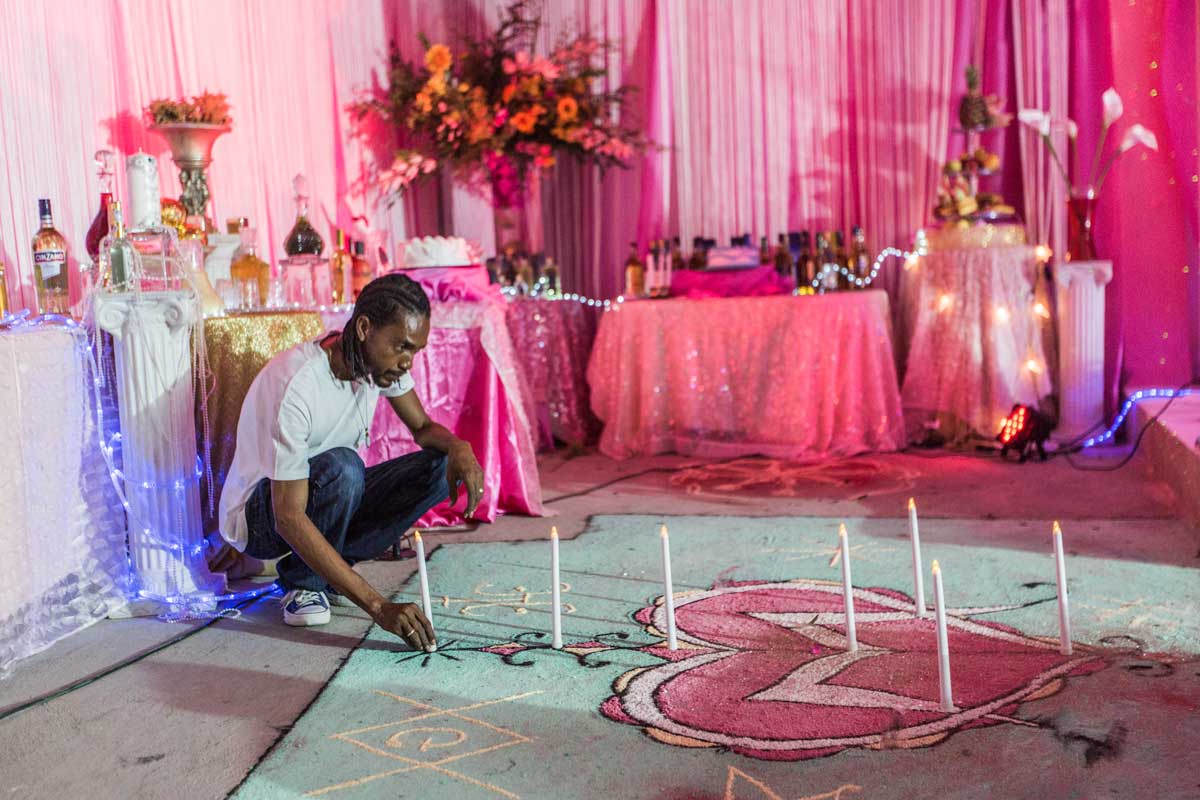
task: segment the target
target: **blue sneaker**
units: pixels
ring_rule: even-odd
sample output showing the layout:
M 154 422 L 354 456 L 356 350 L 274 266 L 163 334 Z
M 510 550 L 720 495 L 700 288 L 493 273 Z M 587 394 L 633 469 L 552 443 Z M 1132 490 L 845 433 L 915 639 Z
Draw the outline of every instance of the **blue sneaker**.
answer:
M 324 593 L 301 589 L 293 589 L 286 594 L 282 601 L 284 622 L 291 626 L 311 626 L 327 624 L 331 619 L 330 607 L 328 599 Z

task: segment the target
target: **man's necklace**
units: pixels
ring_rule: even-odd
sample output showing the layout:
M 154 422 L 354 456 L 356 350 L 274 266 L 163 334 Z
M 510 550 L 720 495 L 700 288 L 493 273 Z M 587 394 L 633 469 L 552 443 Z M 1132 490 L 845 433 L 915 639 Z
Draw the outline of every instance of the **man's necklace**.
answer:
M 356 383 L 362 383 L 358 381 L 350 380 L 350 390 L 357 417 L 362 421 L 362 447 L 370 447 L 370 414 L 364 412 L 360 405 L 358 393 L 354 389 Z M 332 346 L 326 351 L 330 366 L 330 373 L 333 380 L 340 383 L 340 380 L 335 373 L 333 368 L 334 364 Z M 321 341 L 320 346 L 324 349 L 324 342 L 329 340 L 332 337 L 327 337 Z

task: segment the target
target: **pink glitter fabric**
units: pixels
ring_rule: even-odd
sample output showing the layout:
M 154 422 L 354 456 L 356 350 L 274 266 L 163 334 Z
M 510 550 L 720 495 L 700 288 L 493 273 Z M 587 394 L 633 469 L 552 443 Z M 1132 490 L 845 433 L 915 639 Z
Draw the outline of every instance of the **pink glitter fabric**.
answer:
M 489 522 L 505 512 L 544 516 L 534 447 L 533 400 L 518 363 L 506 325 L 504 302 L 433 301 L 430 337 L 426 348 L 417 356 L 411 373 L 416 383 L 416 391 L 431 418 L 470 443 L 485 473 L 485 495 L 474 518 Z M 361 454 L 369 466 L 418 449 L 406 427 L 382 397 L 371 426 L 371 445 Z M 418 527 L 436 527 L 463 523 L 465 503 L 461 492 L 455 509 L 444 502 L 417 521 Z M 328 329 L 340 328 L 348 315 L 325 315 Z
M 760 296 L 790 294 L 794 288 L 794 282 L 789 278 L 778 275 L 772 265 L 749 269 L 705 271 L 677 271 L 673 273 L 671 283 L 671 296 L 694 298 Z
M 586 372 L 588 360 L 596 333 L 598 309 L 570 300 L 557 301 L 517 297 L 509 302 L 507 322 L 517 357 L 523 369 L 534 400 L 539 448 L 553 447 L 554 439 L 578 447 L 597 435 L 600 425 L 590 410 Z
M 757 454 L 792 459 L 899 450 L 906 443 L 892 348 L 887 295 L 879 290 L 817 296 L 663 300 L 627 302 L 603 315 L 588 370 L 593 409 L 605 424 L 599 449 L 615 459 L 670 451 L 711 458 Z

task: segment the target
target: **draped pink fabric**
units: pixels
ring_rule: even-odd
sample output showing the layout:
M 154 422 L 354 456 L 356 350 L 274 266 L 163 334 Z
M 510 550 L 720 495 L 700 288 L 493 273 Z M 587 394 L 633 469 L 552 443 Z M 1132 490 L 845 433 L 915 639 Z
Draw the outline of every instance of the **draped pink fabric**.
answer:
M 588 370 L 593 409 L 604 423 L 599 449 L 615 459 L 666 452 L 715 457 L 758 454 L 781 458 L 804 459 L 901 449 L 906 442 L 892 349 L 887 295 L 879 290 L 817 296 L 655 300 L 623 303 L 603 315 Z
M 1098 223 L 1102 256 L 1114 258 L 1117 273 L 1109 292 L 1110 359 L 1127 343 L 1126 375 L 1132 383 L 1172 382 L 1188 375 L 1200 353 L 1196 175 L 1196 4 L 1163 0 L 1073 0 L 1064 23 L 1061 0 L 747 0 L 735 3 L 688 0 L 559 0 L 545 3 L 543 47 L 567 31 L 588 29 L 617 43 L 604 62 L 607 83 L 637 85 L 632 111 L 649 136 L 663 145 L 629 170 L 600 171 L 563 163 L 541 182 L 547 247 L 561 263 L 568 288 L 594 296 L 616 296 L 628 243 L 666 236 L 729 235 L 864 224 L 872 248 L 905 243 L 928 219 L 940 161 L 962 145 L 951 133 L 965 62 L 983 62 L 984 90 L 1006 96 L 1015 111 L 1019 58 L 1022 98 L 1062 107 L 1060 54 L 1071 54 L 1070 110 L 1081 126 L 1081 152 L 1091 152 L 1099 93 L 1114 82 L 1126 101 L 1126 121 L 1140 120 L 1159 135 L 1160 153 L 1121 159 L 1104 190 Z M 0 252 L 19 300 L 31 302 L 29 238 L 36 227 L 36 198 L 54 200 L 56 220 L 78 259 L 98 198 L 90 156 L 102 146 L 165 155 L 165 142 L 144 129 L 139 116 L 149 99 L 214 90 L 230 95 L 235 129 L 217 142 L 210 177 L 215 221 L 246 214 L 259 229 L 260 250 L 276 262 L 293 216 L 290 181 L 297 171 L 309 175 L 316 221 L 399 241 L 409 235 L 456 233 L 487 243 L 491 237 L 491 213 L 448 181 L 431 183 L 389 209 L 353 185 L 370 153 L 351 137 L 343 109 L 359 89 L 380 85 L 388 40 L 416 59 L 421 31 L 435 41 L 493 28 L 502 0 L 331 0 L 314 4 L 283 0 L 77 0 L 69 4 L 0 0 L 0 86 Z M 1043 173 L 1042 157 L 1027 143 L 1017 158 L 1015 128 L 983 143 L 1007 156 L 1002 184 L 1011 201 L 1023 201 L 1013 183 Z M 176 172 L 168 157 L 160 161 L 165 195 L 179 193 Z M 1055 204 L 1048 196 L 1024 201 L 1040 217 Z M 881 284 L 893 289 L 898 265 L 887 265 Z
M 544 515 L 536 460 L 533 398 L 519 364 L 506 326 L 504 302 L 459 300 L 433 302 L 429 344 L 416 358 L 412 371 L 417 393 L 431 418 L 471 444 L 484 471 L 486 494 L 476 513 L 476 518 L 490 522 L 504 512 Z M 382 397 L 371 427 L 371 441 L 363 456 L 368 466 L 418 449 L 409 431 Z M 464 521 L 465 506 L 461 497 L 455 509 L 444 503 L 418 520 L 421 526 L 453 525 Z M 336 329 L 345 324 L 345 314 L 324 316 L 327 329 Z M 463 291 L 467 284 L 443 279 L 439 284 L 444 291 Z
M 778 275 L 771 265 L 751 269 L 706 271 L 677 271 L 673 273 L 671 283 L 671 294 L 675 297 L 699 298 L 712 297 L 763 296 L 769 295 L 790 294 L 795 287 L 793 279 Z

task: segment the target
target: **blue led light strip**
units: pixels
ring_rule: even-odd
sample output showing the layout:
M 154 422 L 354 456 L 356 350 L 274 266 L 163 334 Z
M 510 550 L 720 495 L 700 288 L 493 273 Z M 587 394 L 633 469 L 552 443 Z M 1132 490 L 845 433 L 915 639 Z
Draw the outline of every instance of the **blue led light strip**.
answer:
M 1137 402 L 1146 398 L 1160 398 L 1169 399 L 1186 396 L 1192 394 L 1194 390 L 1188 389 L 1155 388 L 1135 391 L 1127 400 L 1112 425 L 1103 433 L 1085 440 L 1081 445 L 1082 448 L 1087 448 L 1104 443 L 1112 439 L 1123 424 Z

